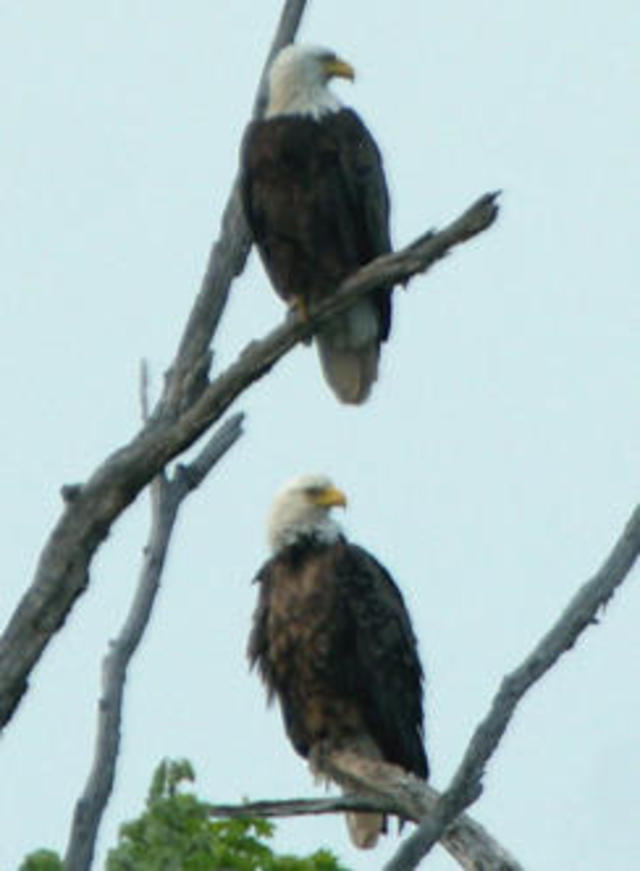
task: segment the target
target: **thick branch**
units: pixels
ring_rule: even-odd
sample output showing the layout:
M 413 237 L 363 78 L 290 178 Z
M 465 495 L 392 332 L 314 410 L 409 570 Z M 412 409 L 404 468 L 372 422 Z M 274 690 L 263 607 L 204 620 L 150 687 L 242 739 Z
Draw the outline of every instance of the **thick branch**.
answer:
M 75 871 L 90 869 L 100 821 L 112 790 L 119 747 L 124 689 L 129 664 L 147 627 L 158 589 L 173 528 L 181 505 L 186 496 L 201 483 L 214 466 L 242 434 L 243 414 L 237 414 L 228 420 L 213 436 L 193 463 L 185 467 L 180 466 L 171 481 L 162 474 L 157 476 L 151 486 L 152 523 L 136 592 L 128 614 L 117 638 L 112 642 L 103 662 L 103 692 L 98 704 L 98 721 L 93 763 L 83 792 L 76 805 L 64 866 Z
M 589 626 L 595 624 L 598 612 L 608 601 L 630 572 L 640 552 L 640 507 L 638 505 L 628 522 L 623 533 L 598 573 L 580 588 L 556 623 L 518 668 L 505 677 L 487 715 L 477 728 L 449 788 L 439 798 L 434 811 L 402 845 L 395 856 L 387 865 L 385 871 L 405 871 L 415 868 L 441 836 L 443 832 L 462 811 L 478 798 L 482 791 L 482 780 L 486 766 L 504 734 L 517 705 L 528 689 L 547 671 L 554 665 L 562 654 L 571 649 L 583 631 Z
M 176 447 L 168 447 L 172 456 L 179 452 L 198 436 L 252 383 L 266 374 L 277 361 L 300 341 L 312 335 L 320 324 L 346 308 L 358 298 L 378 286 L 406 283 L 418 274 L 425 272 L 456 245 L 487 229 L 497 217 L 496 194 L 490 193 L 480 198 L 456 220 L 439 232 L 428 232 L 400 251 L 377 258 L 358 270 L 344 282 L 335 294 L 318 306 L 308 322 L 288 318 L 263 339 L 251 342 L 241 353 L 237 360 L 207 387 L 199 398 L 182 417 L 178 426 L 168 429 L 167 435 L 177 441 Z
M 209 362 L 208 348 L 226 302 L 231 281 L 244 267 L 249 249 L 249 241 L 235 182 L 223 214 L 221 233 L 211 252 L 203 283 L 190 315 L 161 400 L 151 425 L 145 427 L 129 446 L 117 451 L 98 468 L 86 487 L 62 488 L 67 507 L 43 548 L 34 580 L 20 602 L 0 640 L 0 729 L 8 722 L 27 687 L 28 676 L 52 636 L 62 625 L 75 600 L 87 587 L 89 565 L 97 548 L 108 532 L 112 522 L 163 467 L 167 459 L 183 450 L 157 451 L 152 433 L 159 434 L 161 421 L 167 426 L 206 380 Z M 274 54 L 295 37 L 307 0 L 286 0 L 265 64 L 265 70 Z M 264 70 L 254 99 L 253 115 L 261 114 L 264 102 Z M 147 436 L 152 455 L 147 462 L 140 462 L 140 455 L 146 448 Z M 185 447 L 197 438 L 195 434 L 184 442 Z
M 395 769 L 397 775 L 380 780 L 379 772 L 359 785 L 368 792 L 358 792 L 321 799 L 294 799 L 278 801 L 262 801 L 250 802 L 240 805 L 213 805 L 209 807 L 210 816 L 236 818 L 249 816 L 276 817 L 329 814 L 356 810 L 385 812 L 418 822 L 435 807 L 440 794 L 430 786 Z M 443 834 L 440 843 L 458 863 L 462 868 L 476 871 L 480 867 L 486 871 L 522 871 L 521 866 L 485 829 L 466 814 L 462 814 Z
M 164 413 L 177 410 L 202 388 L 209 365 L 209 347 L 226 304 L 233 279 L 243 271 L 251 246 L 251 240 L 240 199 L 240 175 L 238 171 L 222 216 L 220 233 L 211 250 L 200 290 L 191 311 L 169 374 L 161 407 Z M 295 37 L 308 0 L 286 0 L 262 72 L 252 108 L 252 118 L 260 117 L 263 113 L 266 101 L 266 73 L 273 57 Z M 198 373 L 201 378 L 194 381 L 194 373 Z
M 342 812 L 348 810 L 383 811 L 419 822 L 419 828 L 408 837 L 385 867 L 385 871 L 412 871 L 438 840 L 465 869 L 493 871 L 516 871 L 522 867 L 491 835 L 463 812 L 482 793 L 482 778 L 488 761 L 500 742 L 518 703 L 529 688 L 569 650 L 588 626 L 596 624 L 598 611 L 606 604 L 631 571 L 640 553 L 640 505 L 633 513 L 617 543 L 597 574 L 580 588 L 555 624 L 518 668 L 504 679 L 487 715 L 477 728 L 449 788 L 440 795 L 430 786 L 392 765 L 364 759 L 345 752 L 334 753 L 314 759 L 314 764 L 332 779 L 356 793 L 322 800 L 299 800 L 254 802 L 238 806 L 216 805 L 209 807 L 212 816 L 280 816 Z
M 407 281 L 415 275 L 426 270 L 453 247 L 490 226 L 496 215 L 495 195 L 490 194 L 481 198 L 459 218 L 440 232 L 423 237 L 401 251 L 377 259 L 350 277 L 333 297 L 320 307 L 308 323 L 288 320 L 262 340 L 250 343 L 235 362 L 202 392 L 198 400 L 178 417 L 157 412 L 130 443 L 113 454 L 97 469 L 85 485 L 76 489 L 43 549 L 32 585 L 25 594 L 0 641 L 0 727 L 8 721 L 27 686 L 27 678 L 53 634 L 61 627 L 76 599 L 86 588 L 90 563 L 96 550 L 109 531 L 111 524 L 163 467 L 170 460 L 190 446 L 220 417 L 243 390 L 262 376 L 301 339 L 309 336 L 318 325 L 375 286 Z
M 94 763 L 83 794 L 77 803 L 65 862 L 67 867 L 77 869 L 90 867 L 99 823 L 112 789 L 119 743 L 122 701 L 127 668 L 147 625 L 159 583 L 170 538 L 180 504 L 189 492 L 198 486 L 214 465 L 241 434 L 242 415 L 236 415 L 215 434 L 195 461 L 188 466 L 179 466 L 171 483 L 160 472 L 151 484 L 152 526 L 137 592 L 122 630 L 103 664 L 104 693 L 99 705 L 98 726 Z M 251 244 L 239 199 L 239 180 L 236 176 L 222 219 L 221 232 L 211 251 L 202 284 L 183 333 L 156 417 L 171 417 L 180 406 L 184 407 L 206 378 L 210 358 L 208 349 L 226 303 L 233 278 L 243 270 Z M 264 109 L 266 72 L 274 55 L 295 37 L 307 0 L 286 0 L 262 73 L 253 106 L 253 117 L 261 115 Z M 13 696 L 0 705 L 1 722 L 5 722 L 26 687 L 26 674 L 12 686 Z M 76 586 L 69 586 L 68 608 L 83 588 L 92 551 L 88 548 L 84 582 L 78 587 L 79 573 L 75 571 Z M 141 384 L 144 422 L 148 425 L 147 372 L 143 365 Z M 43 641 L 62 623 L 65 613 L 63 609 Z M 73 489 L 74 500 L 83 491 Z M 0 663 L 3 650 L 0 642 Z M 95 547 L 102 535 L 98 533 Z M 39 655 L 37 646 L 32 653 Z M 0 695 L 2 687 L 0 667 Z
M 362 792 L 387 802 L 391 812 L 415 822 L 419 822 L 430 819 L 435 812 L 441 797 L 433 787 L 399 767 L 382 761 L 368 760 L 350 751 L 331 751 L 327 753 L 321 750 L 314 756 L 313 767 L 327 775 L 329 779 L 350 791 Z M 442 830 L 440 838 L 441 843 L 463 868 L 475 870 L 479 868 L 497 871 L 521 871 L 520 865 L 507 851 L 478 824 L 467 817 L 461 817 Z

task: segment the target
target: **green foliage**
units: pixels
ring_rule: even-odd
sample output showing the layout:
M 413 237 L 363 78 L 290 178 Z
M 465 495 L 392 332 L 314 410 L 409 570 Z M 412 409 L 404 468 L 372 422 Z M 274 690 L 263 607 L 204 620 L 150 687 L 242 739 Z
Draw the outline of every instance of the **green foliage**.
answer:
M 249 818 L 212 822 L 208 815 L 207 805 L 192 794 L 179 791 L 180 784 L 196 780 L 192 767 L 188 761 L 163 761 L 154 773 L 146 804 L 146 811 L 137 819 L 121 826 L 118 845 L 109 852 L 106 865 L 107 871 L 322 871 L 347 871 L 329 851 L 319 850 L 309 857 L 276 856 L 265 842 L 273 836 L 273 824 L 259 818 Z M 34 866 L 26 871 L 50 871 L 47 866 Z
M 41 849 L 27 856 L 20 866 L 19 871 L 62 871 L 63 865 L 61 860 L 55 852 L 45 849 Z
M 207 805 L 191 793 L 181 792 L 179 788 L 184 782 L 195 782 L 195 775 L 190 762 L 184 761 L 163 761 L 154 772 L 146 803 L 146 810 L 139 818 L 121 826 L 118 845 L 108 853 L 106 871 L 347 871 L 328 850 L 320 850 L 307 857 L 276 855 L 266 843 L 274 834 L 274 825 L 258 817 L 214 822 L 209 818 Z M 42 849 L 27 856 L 18 871 L 62 871 L 63 864 L 55 852 Z

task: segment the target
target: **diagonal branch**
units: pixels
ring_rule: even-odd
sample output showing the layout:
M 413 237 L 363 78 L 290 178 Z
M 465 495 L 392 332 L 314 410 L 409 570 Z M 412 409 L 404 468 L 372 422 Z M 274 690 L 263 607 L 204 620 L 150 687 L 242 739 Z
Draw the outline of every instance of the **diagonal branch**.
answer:
M 241 203 L 240 190 L 240 175 L 238 171 L 222 215 L 220 233 L 211 250 L 202 283 L 188 319 L 169 375 L 160 408 L 165 413 L 179 409 L 202 385 L 210 365 L 209 347 L 227 302 L 233 279 L 243 272 L 252 243 Z M 285 0 L 278 24 L 262 70 L 251 113 L 252 118 L 258 118 L 263 114 L 266 102 L 266 82 L 268 69 L 273 58 L 283 47 L 294 39 L 308 0 Z M 194 384 L 194 373 L 200 374 L 200 384 L 197 377 Z
M 241 435 L 243 415 L 238 414 L 226 422 L 208 442 L 198 457 L 187 466 L 178 466 L 173 479 L 169 481 L 161 470 L 151 482 L 152 526 L 137 591 L 121 633 L 112 646 L 103 663 L 103 695 L 100 701 L 94 761 L 83 793 L 77 802 L 65 861 L 66 868 L 88 869 L 91 864 L 99 825 L 112 789 L 118 752 L 124 688 L 128 666 L 147 626 L 158 589 L 168 547 L 180 506 L 185 497 L 202 482 L 212 468 Z M 212 249 L 203 281 L 185 328 L 156 416 L 171 416 L 177 406 L 187 404 L 194 387 L 206 377 L 210 363 L 209 346 L 227 301 L 232 279 L 242 272 L 251 245 L 239 198 L 239 182 L 236 178 L 223 214 L 220 235 Z M 273 56 L 294 37 L 308 0 L 286 0 L 264 67 L 253 106 L 253 117 L 263 113 L 266 72 Z M 148 427 L 147 370 L 142 368 L 141 393 L 144 422 Z M 82 491 L 72 490 L 74 498 Z
M 463 812 L 480 796 L 485 768 L 505 732 L 518 703 L 530 687 L 557 662 L 561 655 L 572 648 L 586 628 L 597 623 L 597 614 L 628 576 L 640 554 L 640 507 L 638 505 L 601 569 L 578 590 L 556 622 L 517 669 L 505 677 L 487 715 L 476 729 L 450 786 L 442 794 L 396 766 L 377 761 L 366 760 L 344 751 L 322 756 L 322 769 L 333 780 L 354 791 L 344 796 L 325 799 L 253 802 L 241 805 L 211 805 L 209 811 L 212 816 L 281 816 L 332 813 L 349 810 L 384 811 L 420 823 L 416 831 L 405 840 L 385 867 L 385 871 L 413 871 L 436 842 L 440 842 L 463 868 L 473 871 L 521 871 L 521 866 L 485 829 Z
M 93 762 L 82 794 L 77 802 L 65 858 L 65 867 L 79 871 L 90 869 L 100 821 L 112 790 L 119 747 L 124 690 L 128 667 L 148 624 L 156 597 L 173 529 L 181 504 L 191 491 L 196 488 L 242 434 L 243 414 L 236 414 L 224 423 L 209 440 L 200 454 L 188 467 L 179 466 L 171 480 L 159 473 L 150 487 L 152 517 L 151 528 L 136 592 L 129 611 L 118 637 L 111 643 L 103 662 L 102 695 L 98 703 L 97 731 Z
M 276 362 L 298 343 L 312 335 L 319 325 L 346 308 L 360 297 L 379 286 L 406 283 L 418 274 L 425 272 L 439 260 L 448 254 L 452 248 L 485 230 L 494 222 L 498 212 L 497 193 L 489 193 L 478 199 L 458 218 L 439 232 L 429 232 L 399 251 L 379 257 L 358 270 L 345 280 L 335 294 L 320 304 L 308 322 L 290 318 L 263 338 L 249 343 L 233 364 L 207 387 L 199 398 L 183 415 L 178 427 L 168 428 L 169 441 L 177 435 L 177 447 L 166 446 L 174 455 L 189 445 L 181 444 L 182 439 L 193 441 L 252 383 L 266 374 Z
M 28 676 L 54 633 L 61 627 L 75 600 L 88 585 L 91 559 L 114 520 L 163 467 L 168 458 L 182 451 L 158 451 L 156 439 L 148 437 L 176 421 L 180 412 L 206 380 L 210 360 L 208 348 L 227 300 L 231 282 L 244 268 L 250 245 L 246 227 L 235 183 L 223 214 L 221 232 L 211 252 L 202 285 L 191 312 L 161 399 L 151 421 L 129 445 L 116 452 L 99 467 L 86 487 L 66 486 L 61 490 L 67 506 L 42 550 L 34 580 L 20 602 L 0 640 L 0 729 L 8 722 L 28 686 Z M 285 0 L 278 25 L 264 67 L 265 71 L 273 55 L 295 37 L 308 0 Z M 254 101 L 253 116 L 262 113 L 265 98 L 264 71 Z M 140 462 L 140 454 L 148 445 L 153 454 L 147 462 Z M 196 439 L 196 435 L 184 442 L 185 447 Z
M 378 811 L 419 822 L 426 814 L 432 811 L 440 794 L 430 786 L 396 769 L 398 775 L 385 778 L 383 788 L 377 771 L 375 776 L 361 781 L 360 787 L 368 791 L 320 799 L 293 799 L 277 801 L 270 800 L 250 802 L 239 805 L 211 805 L 208 810 L 212 817 L 240 818 L 248 816 L 277 817 L 330 814 L 348 811 Z M 522 866 L 491 836 L 487 830 L 466 814 L 461 814 L 442 834 L 440 842 L 461 867 L 470 871 L 522 871 Z M 385 766 L 391 770 L 395 766 Z
M 0 727 L 8 721 L 27 687 L 28 676 L 53 635 L 62 625 L 78 596 L 87 588 L 91 560 L 114 521 L 169 461 L 194 443 L 249 385 L 264 375 L 278 360 L 324 321 L 376 286 L 404 282 L 433 265 L 453 247 L 488 228 L 497 216 L 496 194 L 487 194 L 471 206 L 463 215 L 439 232 L 427 234 L 402 250 L 379 258 L 353 274 L 307 323 L 289 319 L 261 340 L 250 343 L 231 366 L 203 390 L 199 398 L 178 415 L 156 411 L 134 439 L 107 458 L 84 485 L 71 491 L 64 511 L 42 551 L 33 583 L 23 597 L 0 641 Z
M 619 539 L 598 573 L 580 588 L 557 621 L 518 668 L 504 678 L 488 714 L 477 728 L 449 787 L 440 797 L 433 812 L 403 844 L 387 865 L 384 871 L 407 871 L 416 867 L 456 817 L 480 796 L 485 768 L 505 732 L 518 703 L 529 688 L 554 665 L 562 654 L 572 648 L 584 630 L 597 622 L 598 611 L 609 601 L 616 589 L 627 577 L 640 553 L 640 505 L 633 513 Z

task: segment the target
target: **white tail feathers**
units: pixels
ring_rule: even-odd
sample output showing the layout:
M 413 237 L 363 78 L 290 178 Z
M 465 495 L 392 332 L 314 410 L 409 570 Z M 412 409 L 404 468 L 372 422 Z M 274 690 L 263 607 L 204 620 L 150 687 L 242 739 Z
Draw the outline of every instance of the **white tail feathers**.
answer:
M 371 764 L 382 759 L 382 755 L 375 741 L 365 731 L 354 735 L 344 736 L 332 746 L 332 741 L 321 742 L 312 748 L 309 757 L 309 764 L 315 778 L 327 784 L 331 781 L 337 783 L 345 794 L 351 794 L 355 790 L 362 791 L 358 784 L 361 779 L 370 776 Z M 379 836 L 387 831 L 387 816 L 377 812 L 358 812 L 352 811 L 345 814 L 348 831 L 352 843 L 360 849 L 370 849 L 376 846 Z
M 378 374 L 378 364 L 380 345 L 378 316 L 371 301 L 366 300 L 357 304 L 344 313 L 332 319 L 319 331 L 316 339 L 320 358 L 325 378 L 340 401 L 351 404 L 359 404 L 365 401 Z
M 334 348 L 325 340 L 318 337 L 318 350 L 325 378 L 340 401 L 350 404 L 359 404 L 365 401 L 377 376 L 379 350 L 377 343 L 371 347 L 355 350 L 339 350 Z
M 368 812 L 346 812 L 346 819 L 349 835 L 352 842 L 355 846 L 361 849 L 370 849 L 376 846 L 379 836 L 386 830 L 386 821 L 384 815 L 380 813 Z

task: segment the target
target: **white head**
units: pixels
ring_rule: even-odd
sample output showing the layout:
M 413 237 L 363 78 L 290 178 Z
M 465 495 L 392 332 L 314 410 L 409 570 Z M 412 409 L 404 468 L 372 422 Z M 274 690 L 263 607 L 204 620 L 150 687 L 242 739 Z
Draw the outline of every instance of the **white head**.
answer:
M 269 94 L 265 117 L 271 117 L 279 115 L 309 115 L 317 119 L 326 113 L 339 110 L 342 104 L 329 90 L 328 83 L 332 77 L 341 77 L 353 80 L 355 76 L 353 68 L 331 51 L 322 47 L 297 44 L 291 44 L 280 51 L 272 63 L 269 73 Z
M 322 542 L 329 544 L 335 542 L 341 534 L 340 526 L 329 515 L 330 509 L 337 506 L 346 507 L 346 497 L 327 476 L 312 474 L 298 477 L 288 483 L 277 495 L 273 503 L 268 520 L 268 539 L 271 548 L 274 553 L 306 536 L 312 536 Z

